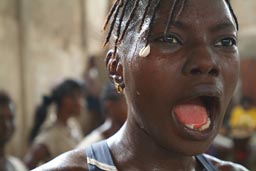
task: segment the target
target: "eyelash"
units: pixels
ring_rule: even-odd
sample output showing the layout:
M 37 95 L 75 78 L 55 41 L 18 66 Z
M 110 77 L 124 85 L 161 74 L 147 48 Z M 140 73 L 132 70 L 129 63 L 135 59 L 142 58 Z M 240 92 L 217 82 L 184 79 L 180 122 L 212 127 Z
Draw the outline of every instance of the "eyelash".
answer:
M 175 36 L 173 35 L 168 35 L 166 36 L 165 36 L 157 38 L 158 41 L 163 42 L 174 45 L 177 44 L 181 44 L 180 40 Z
M 233 38 L 231 38 L 227 37 L 229 38 L 224 38 L 217 42 L 215 44 L 216 47 L 232 47 L 237 45 L 237 40 Z
M 225 37 L 227 38 L 224 38 L 216 42 L 215 45 L 217 47 L 221 47 L 228 48 L 232 47 L 237 46 L 237 40 L 235 38 L 229 37 Z M 175 45 L 179 44 L 182 45 L 181 41 L 177 38 L 178 37 L 171 34 L 170 35 L 164 36 L 157 38 L 156 39 L 157 41 L 167 43 L 171 45 Z

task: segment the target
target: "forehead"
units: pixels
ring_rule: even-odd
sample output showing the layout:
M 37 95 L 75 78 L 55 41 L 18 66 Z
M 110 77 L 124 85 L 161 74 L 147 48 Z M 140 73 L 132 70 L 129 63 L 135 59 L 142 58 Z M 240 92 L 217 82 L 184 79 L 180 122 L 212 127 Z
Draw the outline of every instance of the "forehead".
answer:
M 235 27 L 235 23 L 233 19 L 232 15 L 225 1 L 226 0 L 184 0 L 184 4 L 181 3 L 183 2 L 178 0 L 178 5 L 175 6 L 174 11 L 174 18 L 178 21 L 182 21 L 182 23 L 184 23 L 189 27 L 198 27 L 202 28 L 213 27 L 216 25 L 224 23 L 229 23 Z M 154 23 L 155 23 L 153 27 L 157 26 L 157 30 L 160 27 L 164 28 L 167 24 L 169 15 L 170 15 L 170 11 L 173 6 L 173 0 L 162 0 L 159 7 Z

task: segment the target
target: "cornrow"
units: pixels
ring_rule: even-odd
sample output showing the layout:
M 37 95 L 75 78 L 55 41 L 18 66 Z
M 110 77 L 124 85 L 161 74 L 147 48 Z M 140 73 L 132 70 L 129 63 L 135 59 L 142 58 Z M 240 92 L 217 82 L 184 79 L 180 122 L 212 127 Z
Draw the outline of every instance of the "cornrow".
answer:
M 153 0 L 148 0 L 148 3 L 145 9 L 145 11 L 143 15 L 141 23 L 139 27 L 139 32 L 141 30 L 144 22 L 147 14 L 152 1 Z
M 156 13 L 157 10 L 160 5 L 161 0 L 158 0 L 158 1 L 154 9 L 153 14 L 150 20 L 149 28 L 146 40 L 146 42 L 147 40 L 146 45 L 148 44 L 148 39 L 151 32 L 151 27 L 153 23 Z
M 105 47 L 107 43 L 108 43 L 113 31 L 113 29 L 115 25 L 116 21 L 120 8 L 122 4 L 122 0 L 117 0 L 118 2 L 118 7 L 117 5 L 115 13 L 113 13 L 114 15 L 114 17 L 110 27 L 110 30 L 108 34 L 104 43 L 104 45 Z
M 116 34 L 117 36 L 115 40 L 114 55 L 115 55 L 118 46 L 123 40 L 132 20 L 133 20 L 135 14 L 141 0 L 116 0 L 113 5 L 108 15 L 105 23 L 103 29 L 105 30 L 107 26 L 108 26 L 111 19 L 112 18 L 113 18 L 107 35 L 104 44 L 104 46 L 109 43 L 110 39 L 111 36 L 114 29 L 114 26 L 118 23 L 117 31 Z M 148 0 L 147 4 L 144 10 L 145 10 L 142 17 L 141 22 L 139 25 L 139 31 L 141 30 L 144 23 L 146 17 L 155 1 L 157 1 L 155 7 L 153 8 L 153 12 L 151 18 L 150 16 L 148 31 L 146 38 L 146 44 L 148 44 L 148 40 L 150 35 L 156 12 L 162 0 Z M 164 33 L 166 35 L 169 27 L 173 21 L 171 20 L 175 20 L 178 16 L 180 16 L 185 6 L 186 0 L 174 0 L 169 15 L 167 24 L 165 28 Z M 236 24 L 237 30 L 239 29 L 239 26 L 237 18 L 235 14 L 231 5 L 230 0 L 225 0 L 232 15 L 234 19 Z M 122 24 L 124 17 L 127 13 L 128 18 L 124 26 Z M 119 17 L 119 12 L 122 7 L 122 10 L 120 16 L 119 21 L 117 21 L 118 15 Z M 125 5 L 123 5 L 123 1 L 125 1 Z M 180 5 L 178 4 L 181 3 Z
M 174 0 L 170 11 L 168 19 L 167 24 L 165 28 L 164 34 L 166 37 L 167 32 L 171 22 L 171 20 L 173 16 L 173 12 L 176 6 L 178 1 L 176 0 Z
M 133 6 L 133 8 L 130 14 L 124 29 L 121 36 L 120 37 L 118 41 L 121 42 L 123 40 L 124 36 L 125 35 L 131 21 L 134 16 L 136 10 L 138 6 L 140 0 L 135 0 L 135 2 Z
M 125 12 L 127 6 L 129 1 L 126 1 L 121 13 L 120 20 L 119 18 L 119 23 L 117 31 L 117 36 L 115 41 L 115 45 L 114 54 L 113 55 L 115 56 L 117 49 L 118 42 L 119 43 L 121 43 L 117 41 L 119 41 L 120 34 L 121 32 L 121 28 Z
M 103 28 L 103 30 L 105 30 L 114 12 L 118 4 L 119 0 L 116 0 L 111 9 L 105 22 Z
M 176 18 L 180 16 L 184 8 L 186 0 L 182 0 L 182 2 L 180 3 L 182 3 L 178 13 L 176 16 Z
M 231 13 L 234 18 L 236 25 L 238 31 L 239 29 L 239 25 L 238 20 L 231 5 L 230 0 L 225 0 L 225 1 L 227 4 Z

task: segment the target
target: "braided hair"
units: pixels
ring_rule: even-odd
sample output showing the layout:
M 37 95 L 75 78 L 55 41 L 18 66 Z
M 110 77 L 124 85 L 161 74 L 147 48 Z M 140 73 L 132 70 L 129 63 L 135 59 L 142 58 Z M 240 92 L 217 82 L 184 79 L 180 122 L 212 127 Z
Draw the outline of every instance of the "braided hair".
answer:
M 146 21 L 147 15 L 149 19 L 149 27 L 147 28 L 146 45 L 148 42 L 148 38 L 151 32 L 152 24 L 154 21 L 157 10 L 162 0 L 115 0 L 103 27 L 103 30 L 106 30 L 109 25 L 109 27 L 105 41 L 103 46 L 106 46 L 110 41 L 111 36 L 115 37 L 114 46 L 114 51 L 113 55 L 115 56 L 118 47 L 122 42 L 129 28 L 133 24 L 131 24 L 135 17 L 136 12 L 140 9 L 144 11 L 138 27 L 138 33 L 142 30 L 143 25 Z M 171 24 L 182 12 L 186 4 L 186 0 L 174 0 L 170 3 L 171 8 L 166 26 L 164 32 L 166 36 L 168 29 Z M 230 0 L 225 0 L 226 3 L 235 21 L 237 29 L 238 31 L 239 27 L 237 18 L 235 14 L 231 5 Z M 115 36 L 113 36 L 114 32 L 115 30 Z M 124 17 L 127 17 L 125 21 Z
M 34 121 L 33 126 L 30 132 L 29 139 L 29 143 L 32 143 L 35 138 L 38 134 L 40 130 L 41 127 L 45 121 L 47 117 L 48 109 L 51 104 L 55 104 L 58 108 L 61 105 L 63 98 L 70 95 L 74 92 L 82 92 L 82 85 L 75 81 L 70 79 L 67 79 L 52 90 L 51 95 L 46 96 L 46 95 L 42 97 L 42 102 L 36 109 L 34 117 Z

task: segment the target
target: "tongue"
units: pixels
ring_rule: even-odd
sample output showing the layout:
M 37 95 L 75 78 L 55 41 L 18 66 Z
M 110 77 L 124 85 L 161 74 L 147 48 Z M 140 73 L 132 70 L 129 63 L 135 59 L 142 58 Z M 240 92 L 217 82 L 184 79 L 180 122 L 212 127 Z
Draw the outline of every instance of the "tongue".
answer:
M 208 117 L 206 109 L 200 99 L 195 99 L 182 104 L 177 105 L 174 109 L 174 114 L 175 112 L 176 117 L 179 121 L 185 125 L 190 126 L 191 126 L 196 129 L 200 128 L 207 123 L 208 119 Z

